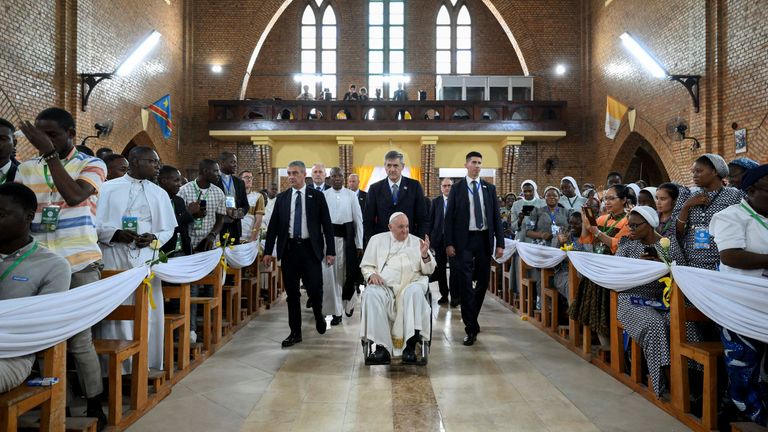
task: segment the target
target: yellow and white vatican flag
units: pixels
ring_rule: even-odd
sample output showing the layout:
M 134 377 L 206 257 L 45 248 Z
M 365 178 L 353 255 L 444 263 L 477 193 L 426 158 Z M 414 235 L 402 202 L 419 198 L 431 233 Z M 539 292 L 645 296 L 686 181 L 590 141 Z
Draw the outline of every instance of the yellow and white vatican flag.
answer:
M 146 131 L 147 127 L 149 112 L 146 108 L 141 108 L 141 117 L 143 130 Z
M 607 96 L 605 132 L 607 137 L 611 139 L 615 138 L 621 124 L 621 120 L 627 111 L 628 107 L 610 96 Z

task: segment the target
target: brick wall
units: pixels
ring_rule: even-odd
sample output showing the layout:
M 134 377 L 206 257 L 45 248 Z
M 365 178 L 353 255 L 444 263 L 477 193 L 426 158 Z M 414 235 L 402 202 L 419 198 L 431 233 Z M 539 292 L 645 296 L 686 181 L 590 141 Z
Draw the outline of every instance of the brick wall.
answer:
M 115 125 L 111 136 L 102 140 L 89 139 L 88 144 L 93 150 L 106 145 L 119 152 L 142 130 L 140 109 L 170 92 L 173 106 L 172 115 L 177 122 L 182 118 L 185 101 L 183 88 L 184 2 L 174 1 L 169 4 L 162 0 L 133 0 L 129 2 L 117 2 L 106 0 L 51 0 L 47 1 L 7 1 L 0 9 L 0 28 L 7 29 L 0 38 L 3 42 L 0 52 L 0 83 L 12 99 L 24 118 L 32 120 L 39 111 L 50 106 L 65 107 L 75 116 L 77 123 L 77 144 L 87 135 L 95 134 L 94 123 L 109 119 L 113 120 Z M 153 28 L 162 34 L 160 42 L 141 65 L 128 77 L 106 80 L 98 85 L 91 95 L 88 112 L 80 112 L 80 90 L 79 73 L 111 72 Z M 165 162 L 176 163 L 177 134 L 164 140 L 154 120 L 150 119 L 147 134 Z M 0 116 L 18 124 L 18 119 L 4 98 L 0 98 Z M 33 155 L 35 150 L 22 138 L 18 150 L 19 158 L 25 159 Z

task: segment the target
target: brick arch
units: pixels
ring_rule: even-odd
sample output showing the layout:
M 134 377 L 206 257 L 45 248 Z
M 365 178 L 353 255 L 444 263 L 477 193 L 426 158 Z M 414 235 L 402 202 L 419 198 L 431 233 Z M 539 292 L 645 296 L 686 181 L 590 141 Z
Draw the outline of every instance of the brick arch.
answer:
M 506 17 L 501 13 L 494 3 L 500 0 L 481 0 L 497 21 L 508 38 L 515 51 L 524 74 L 530 75 L 529 66 L 523 53 L 523 46 L 528 55 L 533 70 L 539 70 L 541 62 L 534 48 L 534 41 L 530 38 L 524 38 L 522 46 L 518 41 L 514 34 L 522 35 L 526 34 L 524 22 L 515 13 L 508 13 Z M 239 99 L 244 99 L 246 94 L 252 71 L 260 52 L 270 33 L 275 25 L 288 7 L 292 4 L 294 0 L 284 0 L 272 16 L 264 29 L 261 33 L 247 65 L 239 93 Z M 337 12 L 337 6 L 333 0 L 331 2 Z
M 121 154 L 127 158 L 130 151 L 135 147 L 149 147 L 157 151 L 157 149 L 148 133 L 145 131 L 140 131 L 128 142 L 122 151 Z
M 605 178 L 608 172 L 612 171 L 616 171 L 623 174 L 627 172 L 631 161 L 636 152 L 640 149 L 649 154 L 661 172 L 662 177 L 666 180 L 670 178 L 675 178 L 673 174 L 677 168 L 674 157 L 666 141 L 653 129 L 649 125 L 641 126 L 640 122 L 636 122 L 635 127 L 635 131 L 630 132 L 628 127 L 623 127 L 621 132 L 616 138 L 615 142 L 621 142 L 621 145 L 615 147 L 610 158 L 611 162 L 608 169 L 604 172 L 601 178 Z M 629 181 L 634 179 L 624 179 Z

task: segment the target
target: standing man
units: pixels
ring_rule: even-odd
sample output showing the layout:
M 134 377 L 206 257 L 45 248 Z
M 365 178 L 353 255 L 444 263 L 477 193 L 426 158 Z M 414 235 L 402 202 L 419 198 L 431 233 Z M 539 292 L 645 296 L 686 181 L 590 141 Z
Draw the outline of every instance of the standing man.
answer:
M 301 280 L 306 288 L 314 314 L 317 332 L 324 334 L 326 330 L 326 322 L 322 312 L 323 284 L 322 265 L 333 266 L 335 258 L 335 244 L 333 234 L 333 228 L 324 194 L 306 186 L 306 168 L 302 161 L 293 161 L 288 166 L 288 176 L 291 188 L 278 195 L 268 227 L 263 259 L 266 266 L 270 266 L 273 258 L 272 253 L 276 245 L 277 258 L 282 260 L 282 275 L 286 291 L 291 333 L 282 343 L 282 347 L 289 347 L 302 341 L 300 299 L 299 285 Z
M 127 159 L 120 154 L 110 153 L 102 159 L 107 167 L 107 180 L 119 178 L 125 175 L 128 171 L 129 164 Z
M 326 173 L 324 164 L 320 163 L 315 163 L 312 168 L 311 174 L 312 180 L 312 185 L 315 190 L 322 192 L 330 188 L 326 183 Z
M 406 215 L 410 223 L 410 233 L 423 239 L 427 229 L 428 217 L 424 193 L 421 185 L 418 181 L 401 176 L 404 167 L 403 154 L 393 150 L 385 154 L 385 168 L 388 177 L 369 186 L 369 194 L 364 211 L 364 232 L 366 243 L 373 235 L 388 231 L 389 217 L 394 213 L 399 211 Z
M 449 194 L 453 184 L 452 178 L 447 177 L 441 180 L 441 195 L 432 201 L 430 212 L 430 227 L 431 227 L 429 239 L 435 253 L 436 266 L 435 271 L 432 275 L 432 280 L 438 282 L 439 289 L 441 296 L 437 303 L 441 305 L 449 303 L 449 288 L 446 269 L 447 265 L 447 259 L 444 238 L 444 228 L 445 212 L 447 208 Z M 450 299 L 451 307 L 458 307 L 460 296 L 456 284 L 451 285 Z
M 355 264 L 363 252 L 363 238 L 362 215 L 355 193 L 344 187 L 344 175 L 339 167 L 335 167 L 330 170 L 331 189 L 327 189 L 324 193 L 334 231 L 336 258 L 333 266 L 323 267 L 323 315 L 332 315 L 331 326 L 340 324 L 342 320 L 342 309 L 347 306 L 351 297 L 344 299 L 343 290 L 348 279 L 353 279 L 356 275 Z
M 174 209 L 165 191 L 153 182 L 160 172 L 160 159 L 155 151 L 148 147 L 134 147 L 129 154 L 129 172 L 124 176 L 105 183 L 100 191 L 96 217 L 96 227 L 104 260 L 104 267 L 109 270 L 128 269 L 142 266 L 152 260 L 155 252 L 150 246 L 153 240 L 158 240 L 160 247 L 171 239 L 177 225 Z M 156 307 L 149 309 L 149 338 L 148 363 L 150 368 L 162 370 L 164 349 L 164 300 L 162 292 L 162 284 L 159 278 L 152 279 L 151 301 Z M 133 340 L 133 321 L 106 321 L 96 325 L 102 339 Z M 128 301 L 133 303 L 133 296 Z
M 363 191 L 359 188 L 360 180 L 358 174 L 353 173 L 348 176 L 347 185 L 348 189 L 355 193 L 360 206 L 361 210 L 364 211 L 367 197 L 367 192 Z
M 222 152 L 219 158 L 221 172 L 216 184 L 225 194 L 226 213 L 224 217 L 224 224 L 221 231 L 221 234 L 229 233 L 231 239 L 239 242 L 242 232 L 241 220 L 247 214 L 250 207 L 244 182 L 235 176 L 237 169 L 237 156 L 230 152 Z
M 106 175 L 106 166 L 100 159 L 78 152 L 73 142 L 76 135 L 74 119 L 69 112 L 59 108 L 48 108 L 38 114 L 34 125 L 26 121 L 19 127 L 40 155 L 19 165 L 15 182 L 24 184 L 34 191 L 39 204 L 32 225 L 32 235 L 39 244 L 66 259 L 71 267 L 70 290 L 97 281 L 101 277 L 102 257 L 95 225 L 95 201 Z M 87 416 L 97 418 L 100 425 L 106 424 L 106 417 L 102 410 L 99 396 L 103 391 L 100 364 L 92 340 L 90 327 L 68 340 L 67 349 L 74 356 L 81 387 L 87 399 Z
M 210 250 L 214 247 L 217 238 L 222 229 L 226 212 L 226 199 L 223 191 L 215 185 L 219 178 L 220 173 L 218 163 L 210 159 L 203 159 L 199 164 L 199 173 L 198 177 L 180 188 L 178 195 L 183 198 L 187 206 L 196 202 L 200 209 L 200 213 L 193 213 L 194 219 L 190 232 L 190 238 L 193 252 L 202 252 Z
M 9 183 L 13 183 L 17 172 L 17 166 L 13 162 L 13 156 L 15 151 L 16 141 L 14 134 L 15 132 L 15 128 L 12 123 L 4 119 L 0 118 L 0 184 Z
M 106 157 L 112 154 L 114 154 L 113 150 L 107 147 L 102 147 L 97 150 L 95 154 L 96 157 L 106 162 Z
M 272 211 L 273 211 L 278 191 L 278 187 L 277 183 L 272 182 L 266 190 L 267 196 L 267 201 L 265 205 L 264 216 L 262 220 L 262 226 L 265 231 L 268 226 Z
M 490 263 L 495 241 L 495 257 L 501 257 L 503 253 L 504 238 L 495 186 L 480 179 L 479 175 L 482 164 L 482 154 L 473 150 L 466 155 L 467 176 L 456 183 L 450 192 L 445 217 L 445 236 L 446 252 L 451 264 L 452 279 L 460 288 L 462 318 L 467 335 L 462 344 L 469 346 L 473 345 L 480 330 L 478 319 L 490 278 Z M 473 288 L 473 280 L 477 282 Z
M 182 179 L 180 171 L 174 167 L 169 165 L 164 165 L 160 170 L 158 177 L 158 185 L 167 193 L 173 207 L 177 224 L 172 237 L 160 249 L 166 253 L 175 256 L 192 255 L 192 250 L 189 232 L 189 226 L 194 220 L 192 212 L 196 216 L 200 216 L 200 207 L 198 202 L 193 202 L 187 205 L 182 198 L 177 195 L 182 185 Z

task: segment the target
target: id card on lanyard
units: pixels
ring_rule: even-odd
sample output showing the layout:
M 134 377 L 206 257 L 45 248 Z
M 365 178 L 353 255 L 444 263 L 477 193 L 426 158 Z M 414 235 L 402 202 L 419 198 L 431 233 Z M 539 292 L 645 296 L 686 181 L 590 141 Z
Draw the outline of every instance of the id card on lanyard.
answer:
M 50 189 L 49 196 L 48 205 L 44 206 L 41 215 L 41 232 L 54 232 L 58 227 L 60 217 L 61 207 L 52 203 L 53 201 L 53 195 L 56 191 L 56 186 L 51 175 L 50 176 L 48 164 L 46 163 L 43 167 L 44 180 Z M 70 159 L 66 160 L 63 165 L 65 168 L 72 161 L 79 152 L 75 151 Z
M 195 180 L 193 180 L 193 185 L 198 194 L 197 201 L 206 201 L 207 203 L 207 198 L 210 192 L 210 188 L 214 186 L 210 185 L 209 186 L 204 195 L 201 190 L 198 186 Z M 203 222 L 204 218 L 195 218 L 193 224 L 193 230 L 198 231 L 203 229 Z

